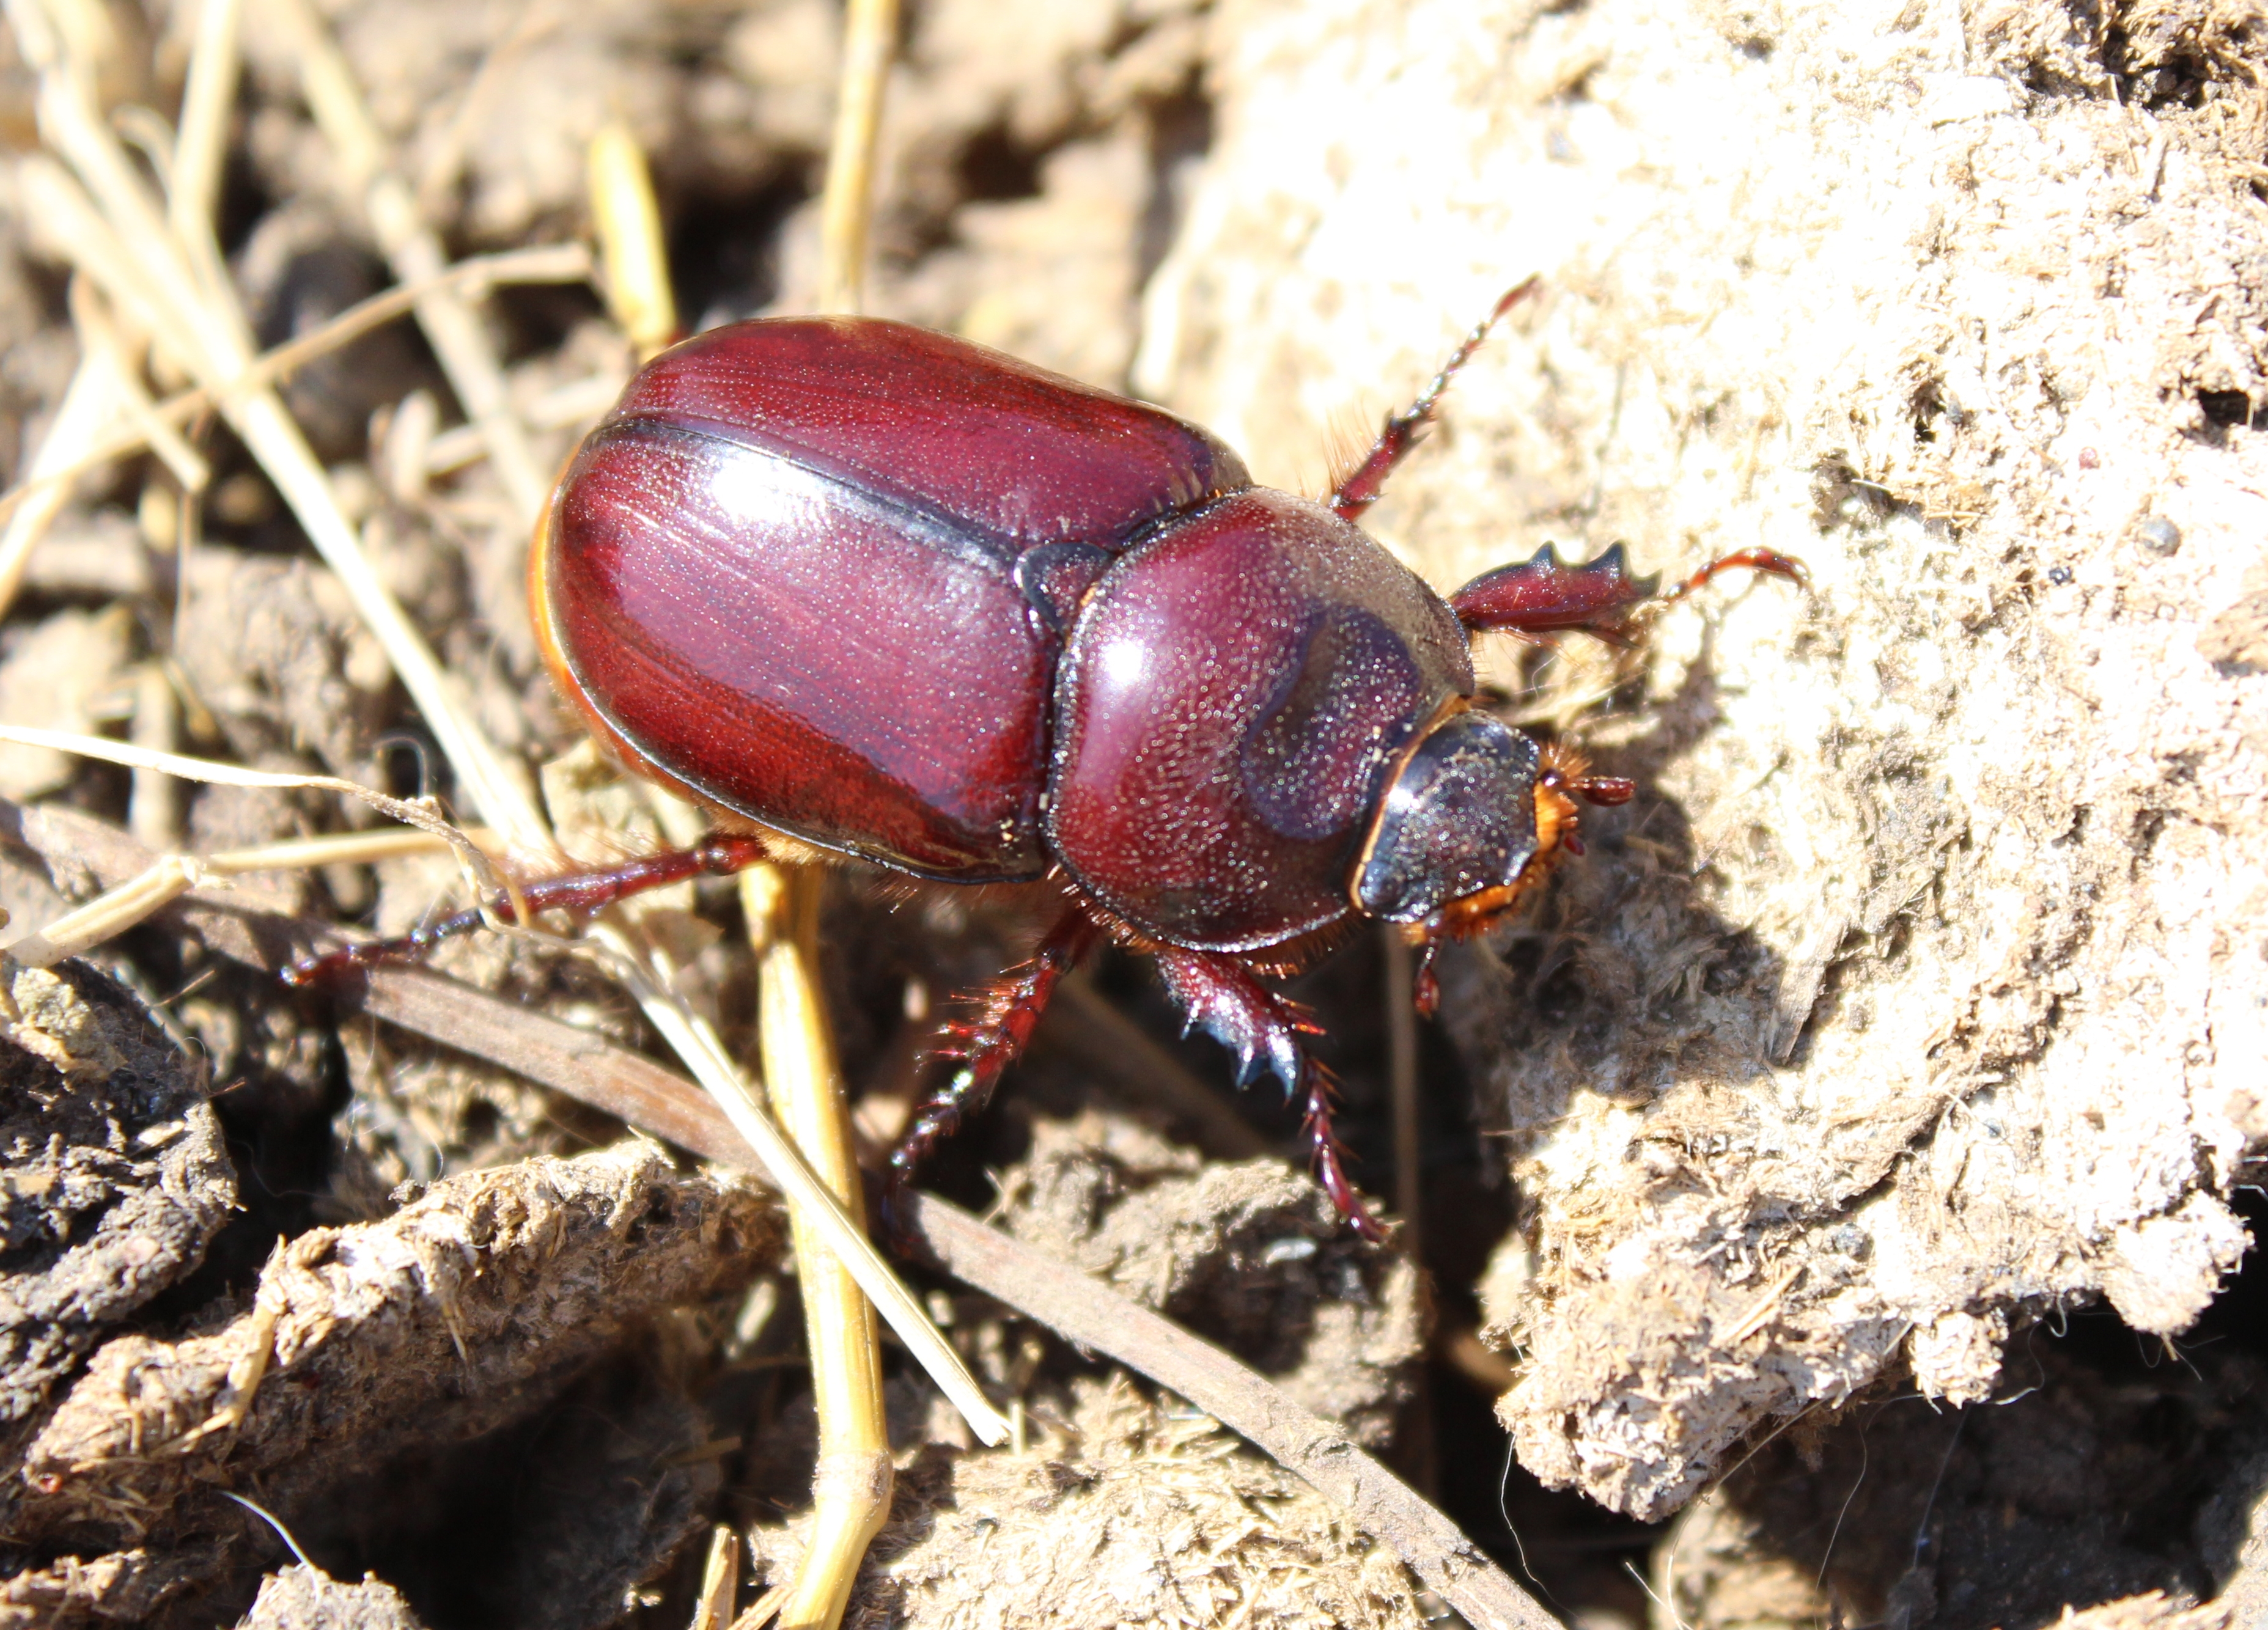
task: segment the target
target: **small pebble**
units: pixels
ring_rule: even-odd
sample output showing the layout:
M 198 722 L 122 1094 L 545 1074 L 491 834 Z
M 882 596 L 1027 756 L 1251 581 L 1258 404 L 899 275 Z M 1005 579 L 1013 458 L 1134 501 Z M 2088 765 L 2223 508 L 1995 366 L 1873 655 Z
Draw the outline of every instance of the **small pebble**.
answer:
M 2060 586 L 2067 584 L 2073 581 L 2073 573 L 2068 567 L 2058 566 L 2051 569 L 2047 575 L 2049 582 L 2054 585 Z
M 2136 536 L 2145 547 L 2161 556 L 2169 556 L 2177 551 L 2181 545 L 2182 534 L 2178 526 L 2169 519 L 2161 516 L 2147 516 L 2137 524 L 2135 530 Z

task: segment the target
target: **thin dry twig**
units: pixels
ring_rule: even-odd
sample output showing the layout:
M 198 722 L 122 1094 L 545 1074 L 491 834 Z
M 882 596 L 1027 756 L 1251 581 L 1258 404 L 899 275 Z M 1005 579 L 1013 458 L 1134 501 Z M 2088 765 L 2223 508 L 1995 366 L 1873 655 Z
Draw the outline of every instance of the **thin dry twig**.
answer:
M 170 396 L 151 408 L 155 422 L 175 429 L 213 409 L 219 400 L 285 380 L 300 367 L 412 311 L 416 300 L 434 289 L 455 284 L 472 293 L 509 284 L 582 282 L 593 270 L 588 250 L 578 243 L 543 246 L 465 259 L 423 283 L 396 286 L 355 305 L 318 327 L 265 353 L 217 391 L 198 387 Z M 5 540 L 0 540 L 0 584 L 4 584 L 17 515 L 35 505 L 53 504 L 57 511 L 68 500 L 70 483 L 115 459 L 138 452 L 149 444 L 145 426 L 123 426 L 97 422 L 77 438 L 82 449 L 64 458 L 71 439 L 53 429 L 41 448 L 60 444 L 53 466 L 36 457 L 28 478 L 0 496 L 0 514 L 11 523 Z M 457 453 L 435 474 L 471 463 L 477 453 Z M 13 597 L 0 594 L 0 610 Z
M 304 92 L 311 112 L 332 147 L 347 190 L 361 200 L 374 238 L 401 283 L 426 283 L 445 268 L 447 261 L 438 234 L 424 222 L 411 184 L 391 165 L 388 147 L 342 53 L 324 22 L 304 0 L 268 0 L 298 55 Z M 495 469 L 523 529 L 532 525 L 546 498 L 549 484 L 511 403 L 502 367 L 470 303 L 452 289 L 437 288 L 416 302 L 417 319 L 468 417 L 483 433 Z

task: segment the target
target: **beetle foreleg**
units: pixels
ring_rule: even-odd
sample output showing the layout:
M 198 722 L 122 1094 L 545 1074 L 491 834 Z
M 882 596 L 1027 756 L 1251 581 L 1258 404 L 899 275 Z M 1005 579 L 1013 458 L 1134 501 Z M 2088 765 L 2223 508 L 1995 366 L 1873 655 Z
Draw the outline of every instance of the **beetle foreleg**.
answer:
M 584 917 L 634 895 L 702 875 L 730 875 L 763 860 L 766 850 L 762 840 L 747 835 L 717 833 L 690 848 L 650 855 L 606 868 L 571 872 L 520 885 L 516 893 L 533 914 L 559 908 Z M 508 924 L 518 921 L 512 893 L 505 892 L 482 908 L 462 910 L 405 936 L 362 942 L 289 966 L 281 973 L 285 981 L 298 987 L 319 986 L 353 972 L 364 972 L 381 965 L 419 962 L 443 941 L 473 933 L 483 927 L 490 915 Z
M 1459 371 L 1462 368 L 1503 315 L 1539 285 L 1533 275 L 1502 295 L 1486 318 L 1473 327 L 1410 407 L 1387 418 L 1375 442 L 1361 463 L 1338 482 L 1328 503 L 1343 519 L 1354 520 L 1381 496 L 1386 479 L 1416 444 L 1424 429 L 1436 415 L 1439 401 Z
M 1364 1238 L 1379 1242 L 1385 1235 L 1347 1178 L 1331 1125 L 1333 1087 L 1327 1072 L 1306 1055 L 1298 1037 L 1321 1031 L 1299 1006 L 1270 991 L 1236 958 L 1222 953 L 1167 948 L 1156 953 L 1161 978 L 1186 1016 L 1188 1028 L 1201 1028 L 1237 1055 L 1240 1087 L 1263 1072 L 1273 1075 L 1291 1095 L 1306 1091 L 1306 1132 L 1317 1178 L 1347 1222 Z
M 1681 599 L 1727 569 L 1745 568 L 1808 585 L 1808 571 L 1800 561 L 1764 547 L 1736 551 L 1708 564 L 1666 594 L 1660 591 L 1658 574 L 1637 577 L 1629 571 L 1624 547 L 1616 543 L 1589 562 L 1572 566 L 1559 560 L 1555 546 L 1547 543 L 1528 561 L 1496 569 L 1469 583 L 1449 598 L 1461 621 L 1472 632 L 1500 630 L 1531 638 L 1558 632 L 1580 630 L 1614 644 L 1629 643 L 1631 622 L 1642 608 Z
M 1027 1043 L 1057 983 L 1093 943 L 1099 932 L 1085 907 L 1074 905 L 1059 918 L 1027 962 L 1005 974 L 976 996 L 972 1017 L 946 1025 L 933 1056 L 961 1060 L 960 1068 L 922 1104 L 911 1127 L 890 1155 L 883 1205 L 885 1218 L 894 1232 L 916 1170 L 936 1147 L 983 1107 L 998 1079 Z

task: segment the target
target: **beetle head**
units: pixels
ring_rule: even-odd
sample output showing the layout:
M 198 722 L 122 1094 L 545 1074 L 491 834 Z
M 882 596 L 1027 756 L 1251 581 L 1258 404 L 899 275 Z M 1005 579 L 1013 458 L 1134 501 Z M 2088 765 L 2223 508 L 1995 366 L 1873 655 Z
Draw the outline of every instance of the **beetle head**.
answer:
M 1487 713 L 1467 709 L 1443 719 L 1404 760 L 1387 790 L 1352 877 L 1353 901 L 1364 914 L 1401 925 L 1405 938 L 1430 951 L 1440 943 L 1479 934 L 1499 921 L 1543 877 L 1560 849 L 1579 853 L 1576 796 L 1601 804 L 1624 802 L 1631 794 L 1628 782 L 1585 776 L 1579 760 L 1538 744 Z M 1420 1006 L 1429 1007 L 1430 973 L 1420 973 Z

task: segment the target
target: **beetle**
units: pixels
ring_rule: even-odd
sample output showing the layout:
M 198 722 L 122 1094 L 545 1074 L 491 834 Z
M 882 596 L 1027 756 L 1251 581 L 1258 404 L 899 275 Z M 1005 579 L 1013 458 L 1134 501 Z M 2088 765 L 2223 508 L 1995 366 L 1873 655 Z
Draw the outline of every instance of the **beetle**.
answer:
M 1383 1237 L 1346 1176 L 1331 1127 L 1331 1084 L 1301 1045 L 1318 1027 L 1262 979 L 1300 966 L 1364 917 L 1391 922 L 1424 953 L 1417 997 L 1431 1010 L 1434 950 L 1498 923 L 1578 841 L 1578 803 L 1619 804 L 1632 792 L 1478 708 L 1469 640 L 1484 630 L 1630 639 L 1638 613 L 1737 565 L 1804 581 L 1800 562 L 1761 548 L 1715 560 L 1668 594 L 1630 572 L 1621 546 L 1571 567 L 1550 546 L 1443 598 L 1354 524 L 1431 419 L 1452 378 L 1534 279 L 1509 291 L 1323 502 L 1256 486 L 1235 452 L 1188 421 L 952 336 L 886 320 L 836 317 L 756 319 L 701 333 L 652 361 L 571 458 L 540 526 L 529 569 L 538 641 L 562 694 L 622 763 L 710 810 L 716 834 L 699 847 L 524 886 L 527 907 L 593 910 L 644 887 L 775 858 L 845 857 L 946 885 L 1052 884 L 1063 903 L 1032 959 L 988 987 L 941 1046 L 959 1066 L 923 1105 L 891 1162 L 890 1193 L 978 1105 L 1026 1042 L 1061 976 L 1101 939 L 1152 955 L 1182 1012 L 1236 1054 L 1240 1085 L 1265 1071 L 1300 1095 L 1315 1175 L 1357 1232 Z M 373 942 L 300 967 L 298 979 L 409 955 L 480 920 L 466 912 L 406 941 Z

